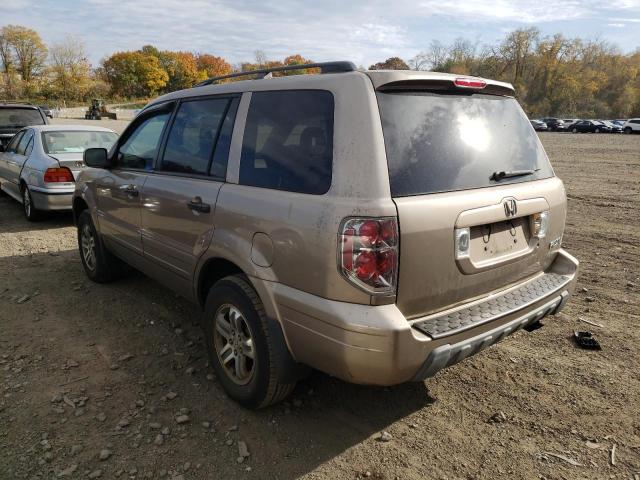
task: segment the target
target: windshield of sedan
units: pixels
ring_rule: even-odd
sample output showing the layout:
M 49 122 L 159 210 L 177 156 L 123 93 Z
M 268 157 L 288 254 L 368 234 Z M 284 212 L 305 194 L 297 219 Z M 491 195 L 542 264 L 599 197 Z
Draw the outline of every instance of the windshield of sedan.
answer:
M 39 111 L 33 108 L 9 107 L 0 108 L 0 127 L 21 127 L 33 125 L 42 125 L 46 123 Z
M 51 131 L 42 133 L 42 139 L 44 151 L 49 154 L 80 153 L 84 152 L 87 148 L 103 148 L 110 150 L 117 139 L 117 135 L 113 132 L 99 131 Z

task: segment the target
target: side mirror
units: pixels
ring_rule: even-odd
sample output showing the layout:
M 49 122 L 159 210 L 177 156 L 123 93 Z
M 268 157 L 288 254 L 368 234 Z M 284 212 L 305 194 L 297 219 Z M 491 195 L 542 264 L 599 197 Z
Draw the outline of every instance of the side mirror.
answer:
M 110 168 L 110 163 L 108 157 L 108 153 L 106 149 L 102 148 L 87 148 L 83 154 L 83 158 L 85 165 L 95 168 Z

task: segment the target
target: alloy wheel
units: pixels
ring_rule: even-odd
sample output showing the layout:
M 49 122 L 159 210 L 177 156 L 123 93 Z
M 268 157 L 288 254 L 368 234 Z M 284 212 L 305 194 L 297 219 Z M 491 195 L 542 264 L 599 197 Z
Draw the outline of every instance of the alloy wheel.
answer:
M 249 326 L 241 311 L 232 304 L 223 304 L 216 312 L 214 320 L 214 345 L 219 361 L 227 375 L 235 384 L 242 385 L 249 383 L 253 376 L 255 368 L 255 353 L 253 337 Z
M 82 254 L 86 265 L 89 270 L 94 271 L 96 267 L 96 259 L 95 238 L 91 229 L 89 225 L 85 224 L 82 229 L 81 240 Z

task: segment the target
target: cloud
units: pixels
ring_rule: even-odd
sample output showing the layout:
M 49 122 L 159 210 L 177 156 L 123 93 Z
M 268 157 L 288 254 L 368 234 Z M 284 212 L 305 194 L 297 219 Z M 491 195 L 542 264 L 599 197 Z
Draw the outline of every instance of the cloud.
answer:
M 37 8 L 27 8 L 33 0 L 0 0 L 0 17 L 3 23 L 17 23 L 37 29 L 48 43 L 58 41 L 69 33 L 84 38 L 93 64 L 114 51 L 136 49 L 146 44 L 152 44 L 162 49 L 208 52 L 223 56 L 235 63 L 252 59 L 254 50 L 264 50 L 269 58 L 280 58 L 292 53 L 298 53 L 317 61 L 350 59 L 359 64 L 367 65 L 391 56 L 411 57 L 436 37 L 446 43 L 459 36 L 492 42 L 503 36 L 503 32 L 530 25 L 537 25 L 546 33 L 560 32 L 575 35 L 587 36 L 601 33 L 606 23 L 625 24 L 640 22 L 640 0 L 617 0 L 602 6 L 575 0 L 476 0 L 472 2 L 444 2 L 440 0 L 316 0 L 312 1 L 283 0 L 39 0 Z M 631 41 L 639 43 L 640 35 L 633 33 Z
M 617 28 L 625 28 L 626 26 L 626 24 L 622 23 L 607 23 L 607 26 Z

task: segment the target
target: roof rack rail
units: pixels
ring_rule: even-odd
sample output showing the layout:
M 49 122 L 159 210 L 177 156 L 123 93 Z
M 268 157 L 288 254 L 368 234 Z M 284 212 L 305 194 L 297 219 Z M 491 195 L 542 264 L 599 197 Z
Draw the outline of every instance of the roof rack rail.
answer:
M 279 67 L 251 70 L 233 73 L 227 75 L 209 78 L 193 86 L 198 87 L 213 84 L 221 80 L 231 78 L 252 75 L 256 75 L 256 79 L 261 79 L 274 72 L 278 72 L 298 70 L 313 68 L 319 68 L 321 74 L 330 73 L 352 72 L 357 70 L 356 65 L 349 61 L 337 61 L 333 62 L 313 63 L 308 64 L 290 65 Z

